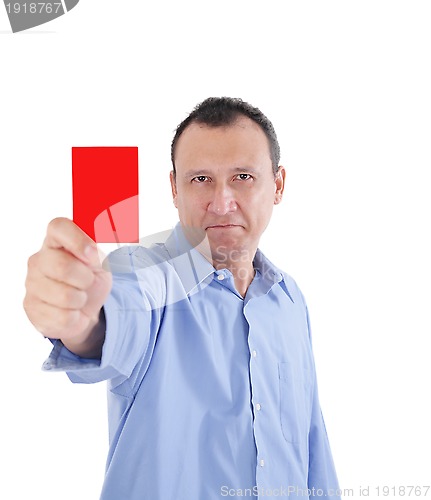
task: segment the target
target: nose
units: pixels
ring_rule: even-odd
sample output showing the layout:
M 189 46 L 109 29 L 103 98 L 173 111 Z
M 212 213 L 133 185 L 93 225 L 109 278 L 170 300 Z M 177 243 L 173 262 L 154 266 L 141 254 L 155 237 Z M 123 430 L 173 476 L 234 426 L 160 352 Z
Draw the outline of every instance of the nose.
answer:
M 220 185 L 220 186 L 215 187 L 207 209 L 208 211 L 217 215 L 225 215 L 231 212 L 236 212 L 237 206 L 232 190 L 228 186 L 224 186 Z

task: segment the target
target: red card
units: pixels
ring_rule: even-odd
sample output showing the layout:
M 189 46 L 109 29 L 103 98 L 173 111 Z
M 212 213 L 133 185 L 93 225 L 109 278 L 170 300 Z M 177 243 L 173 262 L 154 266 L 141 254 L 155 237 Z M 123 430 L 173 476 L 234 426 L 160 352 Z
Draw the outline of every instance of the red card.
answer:
M 139 241 L 138 192 L 138 147 L 72 147 L 73 221 L 97 243 L 134 243 Z

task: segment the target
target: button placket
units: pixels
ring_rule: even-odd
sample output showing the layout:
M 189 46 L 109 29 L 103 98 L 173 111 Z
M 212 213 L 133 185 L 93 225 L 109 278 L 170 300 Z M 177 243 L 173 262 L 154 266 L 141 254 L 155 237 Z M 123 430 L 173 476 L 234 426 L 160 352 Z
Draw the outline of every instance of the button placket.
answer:
M 245 307 L 245 316 L 249 324 L 249 335 L 248 339 L 249 347 L 249 365 L 251 381 L 251 400 L 253 415 L 253 430 L 256 447 L 256 485 L 258 488 L 266 484 L 268 472 L 267 450 L 263 438 L 264 434 L 261 427 L 265 419 L 263 413 L 265 406 L 265 401 L 261 401 L 262 394 L 260 381 L 262 376 L 261 368 L 262 361 L 259 348 L 255 341 L 260 339 L 255 339 L 254 325 L 253 319 L 255 314 L 254 305 L 254 299 L 250 299 Z

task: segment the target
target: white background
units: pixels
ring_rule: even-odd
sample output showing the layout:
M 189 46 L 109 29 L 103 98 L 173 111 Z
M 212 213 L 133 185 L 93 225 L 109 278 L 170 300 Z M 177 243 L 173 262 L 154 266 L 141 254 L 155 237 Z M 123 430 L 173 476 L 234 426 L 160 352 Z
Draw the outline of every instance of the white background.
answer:
M 50 23 L 20 34 L 11 34 L 5 10 L 0 5 L 0 117 L 2 312 L 1 478 L 0 499 L 91 500 L 99 497 L 107 449 L 105 386 L 73 386 L 63 374 L 46 374 L 39 369 L 51 346 L 32 328 L 22 309 L 27 257 L 41 246 L 47 222 L 55 216 L 71 216 L 71 146 L 124 145 L 139 146 L 141 235 L 171 228 L 176 221 L 168 183 L 170 143 L 175 127 L 197 103 L 209 96 L 239 96 L 264 110 L 276 127 L 287 172 L 286 195 L 262 241 L 263 251 L 297 280 L 307 299 L 311 315 L 321 400 L 341 487 L 354 489 L 354 498 L 362 498 L 359 488 L 370 487 L 370 498 L 377 498 L 376 486 L 431 485 L 430 443 L 430 269 L 431 68 L 431 4 L 427 1 L 225 1 L 209 2 L 189 0 L 166 2 L 83 0 L 70 13 Z

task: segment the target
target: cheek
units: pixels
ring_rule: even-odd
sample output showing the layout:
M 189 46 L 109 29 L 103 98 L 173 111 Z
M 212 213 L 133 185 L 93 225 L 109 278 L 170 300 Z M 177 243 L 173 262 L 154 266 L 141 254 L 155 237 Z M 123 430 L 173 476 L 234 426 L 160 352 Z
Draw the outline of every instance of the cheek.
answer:
M 275 197 L 274 193 L 267 189 L 265 190 L 261 190 L 254 192 L 243 193 L 238 202 L 244 210 L 247 210 L 251 214 L 256 214 L 256 216 L 267 214 L 272 212 Z
M 252 203 L 245 203 L 242 207 L 242 211 L 245 215 L 256 227 L 259 231 L 262 227 L 266 227 L 272 215 L 274 206 L 274 196 L 267 193 L 263 193 L 255 199 L 254 198 Z
M 197 218 L 202 211 L 203 204 L 203 200 L 201 200 L 197 197 L 192 195 L 191 193 L 183 192 L 178 193 L 175 201 L 175 205 L 183 218 L 192 219 Z

